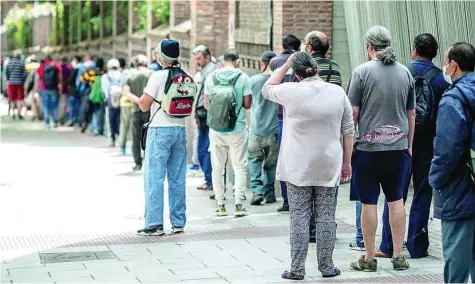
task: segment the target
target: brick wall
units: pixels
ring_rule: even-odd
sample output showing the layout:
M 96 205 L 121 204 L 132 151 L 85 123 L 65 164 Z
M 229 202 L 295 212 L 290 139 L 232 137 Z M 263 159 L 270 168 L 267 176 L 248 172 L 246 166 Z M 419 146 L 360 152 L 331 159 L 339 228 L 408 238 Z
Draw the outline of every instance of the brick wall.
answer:
M 191 13 L 191 8 L 190 10 L 191 5 L 191 1 L 184 1 L 175 0 L 171 1 L 171 5 L 173 5 L 174 13 L 174 24 L 177 25 L 181 23 L 190 19 Z
M 228 39 L 229 1 L 224 1 L 193 0 L 191 6 L 191 11 L 192 29 L 190 35 L 190 50 L 199 45 L 203 45 L 207 46 L 215 57 L 222 55 L 228 46 Z M 196 67 L 193 61 L 191 61 L 190 70 L 193 74 L 196 70 Z
M 275 52 L 281 52 L 282 48 L 281 44 L 283 37 L 289 34 L 293 34 L 302 40 L 308 32 L 316 30 L 320 31 L 326 34 L 331 42 L 332 36 L 332 17 L 333 1 L 329 0 L 324 1 L 274 1 L 274 39 L 273 43 Z M 328 55 L 331 56 L 331 46 Z

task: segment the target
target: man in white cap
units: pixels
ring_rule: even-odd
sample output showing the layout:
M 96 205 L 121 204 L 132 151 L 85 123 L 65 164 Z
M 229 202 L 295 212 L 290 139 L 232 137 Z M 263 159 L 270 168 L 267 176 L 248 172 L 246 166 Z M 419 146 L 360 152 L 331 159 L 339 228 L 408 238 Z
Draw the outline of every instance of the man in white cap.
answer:
M 115 142 L 119 135 L 120 123 L 120 98 L 122 94 L 122 88 L 121 84 L 122 74 L 119 69 L 120 69 L 120 64 L 119 60 L 115 59 L 110 59 L 107 64 L 108 71 L 106 75 L 102 76 L 101 81 L 102 79 L 101 85 L 102 91 L 105 96 L 105 100 L 109 109 L 109 122 L 111 141 L 111 147 L 115 147 Z

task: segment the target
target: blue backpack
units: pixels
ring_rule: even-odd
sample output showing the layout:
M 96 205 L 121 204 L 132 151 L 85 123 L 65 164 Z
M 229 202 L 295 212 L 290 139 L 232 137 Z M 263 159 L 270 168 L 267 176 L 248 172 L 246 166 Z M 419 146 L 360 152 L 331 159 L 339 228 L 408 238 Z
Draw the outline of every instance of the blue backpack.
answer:
M 109 75 L 108 77 L 107 75 L 109 82 L 108 92 L 109 96 L 109 100 L 108 102 L 110 107 L 115 108 L 119 108 L 120 106 L 120 101 L 122 94 L 122 89 L 121 80 L 112 80 Z

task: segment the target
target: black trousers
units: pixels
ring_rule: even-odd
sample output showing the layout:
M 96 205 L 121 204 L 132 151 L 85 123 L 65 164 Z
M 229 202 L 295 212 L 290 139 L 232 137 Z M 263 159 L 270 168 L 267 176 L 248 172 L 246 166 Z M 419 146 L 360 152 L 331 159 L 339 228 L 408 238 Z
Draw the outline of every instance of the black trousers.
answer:
M 132 145 L 132 150 L 135 164 L 142 166 L 141 145 L 140 146 L 141 139 L 141 130 L 143 125 L 149 121 L 150 117 L 150 111 L 144 112 L 139 110 L 132 113 L 131 117 Z

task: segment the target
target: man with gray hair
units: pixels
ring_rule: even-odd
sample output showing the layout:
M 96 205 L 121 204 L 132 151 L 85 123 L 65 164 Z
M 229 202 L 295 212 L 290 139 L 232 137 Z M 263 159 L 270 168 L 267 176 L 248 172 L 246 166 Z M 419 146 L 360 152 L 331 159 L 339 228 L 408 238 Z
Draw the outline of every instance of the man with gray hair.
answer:
M 356 262 L 351 263 L 351 268 L 360 271 L 377 271 L 377 261 L 375 257 L 375 235 L 378 222 L 377 207 L 381 186 L 386 198 L 388 208 L 391 231 L 383 233 L 383 239 L 391 237 L 391 241 L 388 242 L 387 255 L 392 257 L 393 269 L 398 270 L 404 270 L 410 267 L 402 252 L 402 248 L 406 225 L 403 195 L 411 171 L 412 147 L 415 124 L 415 96 L 412 75 L 406 67 L 396 61 L 396 56 L 391 46 L 391 35 L 387 28 L 378 25 L 373 27 L 365 35 L 366 49 L 369 61 L 359 66 L 353 71 L 348 90 L 348 94 L 353 107 L 354 125 L 358 125 L 359 133 L 355 146 L 356 151 L 352 160 L 353 170 L 352 196 L 362 202 L 362 227 L 364 243 L 366 251 Z
M 209 134 L 209 128 L 206 122 L 207 116 L 207 111 L 204 106 L 204 93 L 205 87 L 204 83 L 209 75 L 216 70 L 216 64 L 211 61 L 211 54 L 209 49 L 203 45 L 199 45 L 192 51 L 193 57 L 198 67 L 201 68 L 200 77 L 197 81 L 199 91 L 195 102 L 195 117 L 198 130 L 198 157 L 201 168 L 205 176 L 205 183 L 197 188 L 201 190 L 213 190 L 212 176 L 211 155 L 208 150 L 210 145 Z
M 303 42 L 300 50 L 309 53 L 316 62 L 318 66 L 318 74 L 320 78 L 327 82 L 335 84 L 341 86 L 342 84 L 341 76 L 340 71 L 340 67 L 338 63 L 325 57 L 329 49 L 329 42 L 328 38 L 324 33 L 317 31 L 312 31 L 306 35 Z
M 149 121 L 150 115 L 150 111 L 142 112 L 139 107 L 138 104 L 139 97 L 141 97 L 144 89 L 152 72 L 147 67 L 149 63 L 148 57 L 144 55 L 139 55 L 135 57 L 134 63 L 136 71 L 131 73 L 124 82 L 124 95 L 129 98 L 130 101 L 134 103 L 132 107 L 131 114 L 132 144 L 132 150 L 135 163 L 133 170 L 137 171 L 141 170 L 142 166 L 141 146 L 140 146 L 142 126 Z

